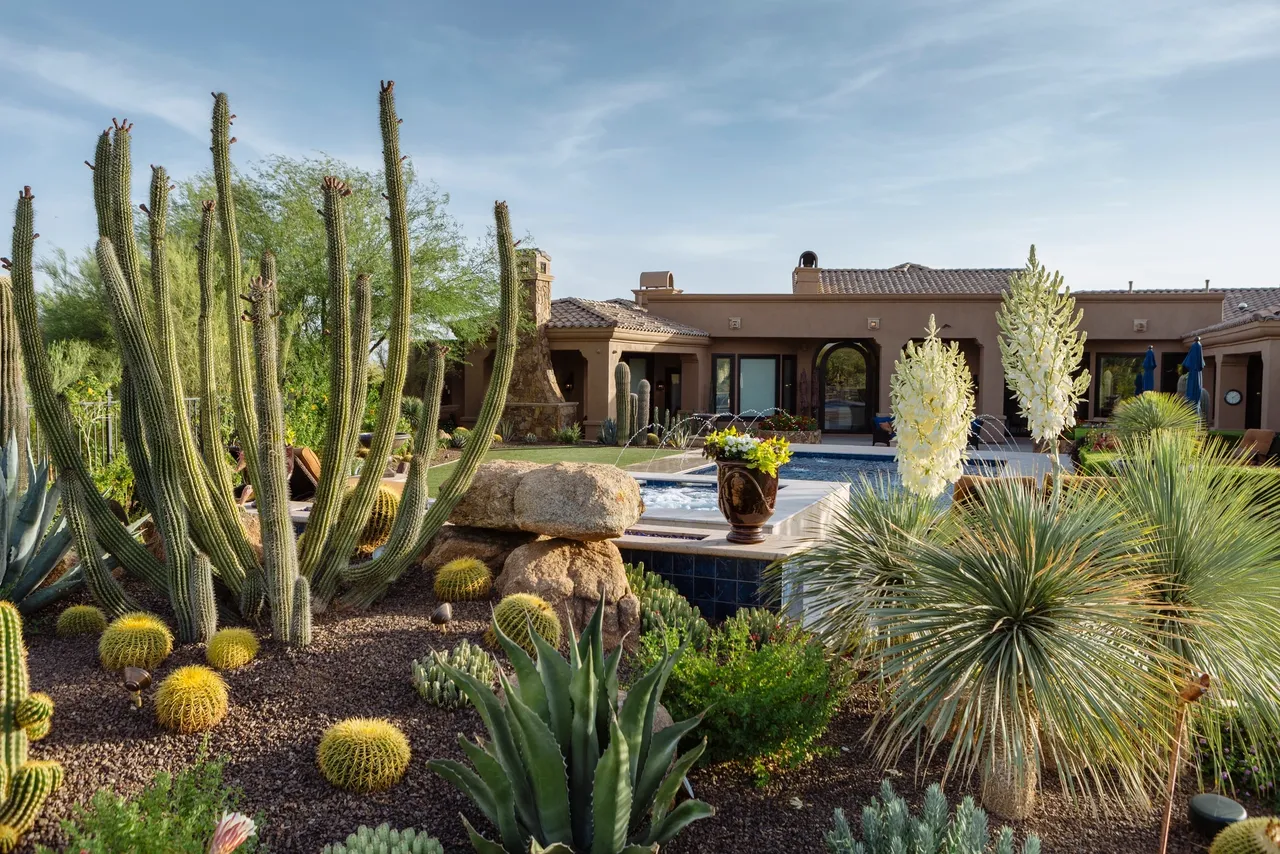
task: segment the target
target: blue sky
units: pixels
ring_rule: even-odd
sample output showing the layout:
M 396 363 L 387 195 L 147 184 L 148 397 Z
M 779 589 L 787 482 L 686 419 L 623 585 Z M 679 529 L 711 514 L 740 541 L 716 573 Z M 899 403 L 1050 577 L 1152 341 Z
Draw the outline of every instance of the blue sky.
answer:
M 625 296 L 642 270 L 671 269 L 679 286 L 694 291 L 782 291 L 801 250 L 815 249 L 823 266 L 1018 266 L 1031 242 L 1073 288 L 1167 286 L 1280 286 L 1280 2 L 1251 0 L 859 0 L 649 0 L 645 2 L 240 2 L 4 2 L 0 35 L 0 189 L 8 200 L 26 183 L 36 191 L 41 248 L 79 248 L 95 237 L 86 158 L 112 115 L 135 120 L 135 159 L 185 175 L 207 166 L 210 90 L 228 91 L 236 120 L 236 159 L 324 152 L 372 168 L 380 161 L 375 105 L 379 78 L 395 78 L 406 153 L 452 197 L 451 209 L 472 235 L 482 235 L 494 199 L 508 199 L 517 231 L 529 231 L 553 258 L 557 295 Z M 7 249 L 12 207 L 0 208 L 0 245 Z

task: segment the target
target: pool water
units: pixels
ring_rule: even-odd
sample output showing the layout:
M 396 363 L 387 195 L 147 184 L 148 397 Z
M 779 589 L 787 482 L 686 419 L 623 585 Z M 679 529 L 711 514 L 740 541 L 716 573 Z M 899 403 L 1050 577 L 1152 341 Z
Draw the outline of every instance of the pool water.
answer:
M 646 511 L 659 510 L 718 510 L 716 484 L 693 484 L 677 481 L 647 480 L 640 482 L 640 490 Z
M 856 481 L 864 477 L 875 478 L 887 475 L 894 484 L 900 483 L 897 474 L 897 465 L 895 457 L 845 454 L 795 453 L 789 463 L 780 470 L 780 478 L 787 479 L 837 482 Z M 1002 466 L 997 461 L 970 461 L 965 464 L 964 470 L 967 475 L 996 475 Z M 714 475 L 717 467 L 713 464 L 687 473 Z

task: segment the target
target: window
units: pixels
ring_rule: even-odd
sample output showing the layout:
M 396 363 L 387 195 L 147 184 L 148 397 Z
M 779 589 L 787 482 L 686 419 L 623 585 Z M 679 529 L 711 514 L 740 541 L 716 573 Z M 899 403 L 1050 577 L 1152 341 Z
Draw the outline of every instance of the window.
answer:
M 539 272 L 545 274 L 547 271 L 547 266 L 546 262 L 539 262 Z
M 1097 358 L 1097 374 L 1095 378 L 1096 402 L 1096 412 L 1101 417 L 1110 417 L 1117 404 L 1139 393 L 1142 376 L 1143 354 L 1100 354 Z
M 733 373 L 734 361 L 732 356 L 713 356 L 713 398 L 714 410 L 716 414 L 732 414 L 734 410 L 733 390 L 734 390 Z
M 643 356 L 633 356 L 626 359 L 630 372 L 631 393 L 638 393 L 640 382 L 648 378 L 648 358 Z
M 777 408 L 778 375 L 778 356 L 755 357 L 740 357 L 739 366 L 739 396 L 738 413 L 746 416 L 767 415 Z
M 796 356 L 784 355 L 781 359 L 781 375 L 779 408 L 791 414 L 797 414 L 796 401 Z

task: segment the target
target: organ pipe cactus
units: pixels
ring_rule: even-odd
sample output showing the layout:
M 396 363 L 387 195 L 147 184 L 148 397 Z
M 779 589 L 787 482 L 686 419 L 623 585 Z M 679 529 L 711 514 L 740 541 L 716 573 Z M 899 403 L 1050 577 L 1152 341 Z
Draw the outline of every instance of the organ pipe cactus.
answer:
M 651 423 L 648 418 L 650 412 L 651 386 L 647 379 L 641 379 L 638 385 L 635 431 L 647 430 Z
M 672 807 L 683 778 L 704 750 L 705 743 L 676 759 L 677 743 L 699 723 L 696 717 L 653 732 L 653 722 L 663 687 L 684 647 L 638 678 L 619 705 L 617 672 L 621 646 L 605 659 L 602 637 L 603 607 L 599 605 L 581 639 L 570 636 L 568 662 L 535 632 L 536 661 L 494 623 L 494 630 L 518 677 L 518 687 L 499 674 L 506 701 L 501 703 L 491 687 L 458 669 L 442 665 L 479 711 L 490 738 L 476 744 L 460 736 L 458 741 L 475 768 L 450 760 L 431 761 L 429 767 L 463 791 L 494 826 L 500 842 L 485 839 L 463 818 L 475 851 L 485 854 L 523 854 L 544 849 L 569 854 L 642 854 L 655 851 L 693 821 L 714 814 L 710 805 L 691 799 Z
M 630 392 L 630 368 L 625 362 L 619 362 L 615 368 L 615 398 L 617 433 L 617 445 L 625 445 L 629 439 L 631 434 L 632 414 L 630 410 L 631 397 Z
M 60 785 L 63 774 L 61 765 L 55 762 L 33 761 L 28 759 L 28 743 L 48 732 L 53 710 L 52 700 L 44 693 L 29 694 L 25 647 L 23 642 L 21 617 L 16 607 L 7 602 L 0 602 L 0 749 L 0 854 L 5 854 L 15 849 L 22 834 L 30 829 L 47 799 Z

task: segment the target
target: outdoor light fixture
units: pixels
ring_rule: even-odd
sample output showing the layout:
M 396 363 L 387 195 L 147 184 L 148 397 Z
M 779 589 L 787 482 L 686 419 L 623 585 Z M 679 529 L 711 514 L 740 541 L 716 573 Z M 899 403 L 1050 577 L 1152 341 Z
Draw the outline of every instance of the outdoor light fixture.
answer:
M 152 682 L 151 675 L 145 670 L 131 666 L 126 666 L 123 671 L 124 687 L 129 693 L 136 708 L 142 708 L 142 692 L 150 686 Z
M 867 320 L 867 326 L 868 330 L 874 331 L 879 330 L 880 326 L 880 318 L 876 317 L 872 318 L 870 316 Z

